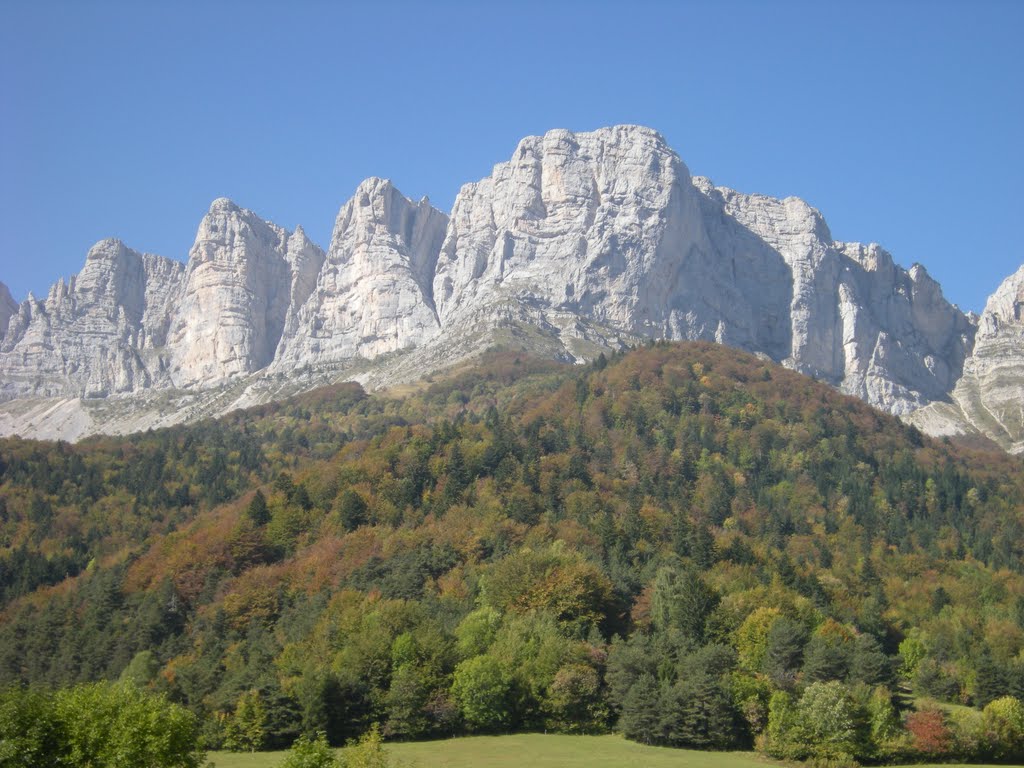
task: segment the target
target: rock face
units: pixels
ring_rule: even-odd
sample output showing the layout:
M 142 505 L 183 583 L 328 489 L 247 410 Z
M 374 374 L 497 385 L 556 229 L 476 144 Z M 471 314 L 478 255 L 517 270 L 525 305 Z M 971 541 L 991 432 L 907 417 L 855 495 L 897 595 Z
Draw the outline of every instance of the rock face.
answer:
M 678 308 L 701 317 L 718 314 L 700 298 L 687 307 L 686 293 L 715 301 L 721 291 L 702 291 L 721 276 L 719 266 L 690 263 L 707 243 L 697 198 L 689 184 L 689 172 L 654 131 L 621 126 L 585 135 L 560 130 L 522 140 L 510 162 L 495 166 L 492 176 L 460 190 L 434 278 L 434 295 L 442 326 L 487 318 L 496 307 L 519 304 L 545 312 L 569 312 L 628 333 L 644 336 L 670 335 L 680 322 Z M 690 268 L 690 284 L 679 284 L 679 276 Z
M 11 315 L 0 352 L 0 391 L 4 398 L 43 397 L 98 398 L 150 389 L 207 388 L 261 369 L 272 361 L 288 315 L 305 302 L 314 286 L 325 255 L 299 228 L 292 234 L 223 199 L 215 200 L 200 225 L 187 265 L 174 260 L 135 252 L 116 240 L 103 240 L 90 250 L 83 270 L 69 281 L 55 284 L 44 302 L 31 296 Z
M 368 178 L 340 210 L 326 256 L 298 227 L 293 234 L 224 199 L 215 201 L 202 221 L 186 264 L 132 252 L 117 241 L 104 241 L 92 249 L 82 274 L 53 288 L 44 303 L 31 297 L 17 308 L 0 290 L 0 398 L 0 430 L 75 438 L 96 429 L 128 430 L 215 414 L 347 377 L 378 387 L 416 379 L 500 343 L 577 361 L 643 338 L 712 340 L 761 353 L 899 415 L 947 397 L 966 367 L 981 365 L 990 379 L 1011 360 L 1005 328 L 1019 326 L 1018 292 L 987 314 L 974 358 L 970 358 L 977 323 L 944 300 L 940 288 L 919 265 L 905 271 L 879 246 L 835 242 L 820 214 L 801 200 L 742 194 L 695 177 L 654 130 L 622 125 L 585 134 L 559 130 L 521 141 L 510 161 L 496 165 L 491 176 L 462 187 L 450 219 L 427 203 L 408 200 L 387 180 Z
M 940 290 L 920 266 L 906 273 L 879 247 L 834 242 L 820 214 L 801 200 L 743 195 L 690 176 L 684 164 L 654 131 L 629 125 L 584 134 L 556 131 L 522 140 L 511 162 L 496 166 L 491 177 L 463 188 L 456 202 L 434 281 L 434 295 L 442 328 L 492 325 L 511 310 L 555 329 L 565 314 L 639 337 L 712 340 L 768 355 L 890 411 L 903 414 L 947 393 L 959 374 L 973 338 L 974 327 L 962 313 L 943 299 Z
M 1017 272 L 1007 278 L 988 300 L 980 321 L 973 352 L 964 364 L 962 376 L 953 388 L 951 402 L 936 402 L 912 415 L 911 421 L 931 433 L 940 435 L 981 434 L 991 439 L 1008 451 L 1016 453 L 1024 452 L 1024 265 Z
M 18 305 L 11 295 L 9 290 L 5 283 L 0 282 L 0 339 L 2 339 L 6 334 L 10 318 L 18 311 Z
M 300 366 L 326 366 L 354 358 L 369 358 L 428 342 L 440 330 L 431 293 L 434 269 L 449 218 L 423 201 L 416 205 L 404 197 L 389 181 L 373 178 L 364 181 L 338 214 L 327 258 L 317 274 L 315 285 L 288 319 L 272 371 L 286 372 Z
M 10 318 L 0 353 L 0 390 L 6 398 L 22 396 L 59 396 L 102 397 L 170 383 L 162 371 L 156 351 L 163 346 L 167 329 L 168 303 L 180 283 L 184 267 L 176 261 L 131 250 L 118 240 L 103 240 L 92 247 L 80 274 L 67 282 L 59 281 L 42 302 L 31 295 Z
M 306 288 L 324 257 L 300 232 L 297 237 L 223 198 L 215 201 L 202 221 L 189 256 L 181 301 L 177 303 L 171 320 L 168 341 L 172 380 L 178 387 L 205 387 L 262 369 L 272 361 L 293 299 L 306 299 Z M 293 297 L 292 280 L 297 283 Z

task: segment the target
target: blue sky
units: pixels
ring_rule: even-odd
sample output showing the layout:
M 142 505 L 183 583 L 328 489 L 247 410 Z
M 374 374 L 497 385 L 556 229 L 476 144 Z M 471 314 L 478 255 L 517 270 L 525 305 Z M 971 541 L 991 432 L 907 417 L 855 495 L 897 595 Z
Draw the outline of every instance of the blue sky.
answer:
M 80 269 L 91 243 L 115 235 L 134 248 L 184 259 L 208 203 L 223 195 L 290 229 L 299 223 L 325 247 L 338 209 L 366 175 L 389 177 L 408 197 L 426 196 L 448 211 L 461 184 L 481 178 L 511 154 L 520 137 L 559 127 L 583 131 L 614 123 L 639 123 L 659 129 L 693 172 L 746 192 L 800 196 L 823 212 L 836 239 L 880 242 L 904 266 L 920 261 L 962 308 L 980 310 L 988 294 L 1024 260 L 1021 242 L 1024 113 L 1024 2 L 599 2 L 216 2 L 69 2 L 6 0 L 0 5 L 0 276 L 19 300 Z

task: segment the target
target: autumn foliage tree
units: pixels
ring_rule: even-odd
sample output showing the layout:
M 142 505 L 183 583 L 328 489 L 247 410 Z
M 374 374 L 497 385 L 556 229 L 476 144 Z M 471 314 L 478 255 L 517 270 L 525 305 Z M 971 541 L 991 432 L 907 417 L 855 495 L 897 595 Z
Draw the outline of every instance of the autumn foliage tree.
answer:
M 934 709 L 913 711 L 907 715 L 905 726 L 912 740 L 912 746 L 919 754 L 930 759 L 941 758 L 949 753 L 952 745 L 952 734 L 941 711 Z
M 497 351 L 404 397 L 377 397 L 345 384 L 202 424 L 67 445 L 5 438 L 0 449 L 0 683 L 70 687 L 81 681 L 123 678 L 161 691 L 190 710 L 211 743 L 286 748 L 301 732 L 339 746 L 378 725 L 381 738 L 406 739 L 524 728 L 586 733 L 611 726 L 642 742 L 708 748 L 761 746 L 781 756 L 882 761 L 919 741 L 918 755 L 1011 760 L 1017 731 L 1013 698 L 1024 692 L 1024 476 L 1018 460 L 928 439 L 912 428 L 794 373 L 721 346 L 653 343 L 640 351 L 607 353 L 597 366 L 575 367 Z M 960 706 L 940 728 L 912 704 L 925 697 Z

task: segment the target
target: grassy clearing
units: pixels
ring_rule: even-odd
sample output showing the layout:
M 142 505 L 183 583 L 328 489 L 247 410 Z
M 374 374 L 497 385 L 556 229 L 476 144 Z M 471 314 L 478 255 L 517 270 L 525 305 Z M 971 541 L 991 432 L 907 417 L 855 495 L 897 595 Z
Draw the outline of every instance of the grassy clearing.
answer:
M 580 736 L 524 734 L 508 736 L 483 736 L 387 745 L 388 752 L 400 766 L 411 768 L 567 768 L 736 768 L 764 768 L 773 764 L 750 752 L 717 753 L 650 747 L 630 742 L 618 736 Z M 276 768 L 285 753 L 218 753 L 209 755 L 216 768 Z
M 520 768 L 525 765 L 534 768 L 623 768 L 634 766 L 648 768 L 765 768 L 765 761 L 752 753 L 714 753 L 643 746 L 616 736 L 577 736 L 525 734 L 513 736 L 469 737 L 442 741 L 401 744 L 392 746 L 393 753 L 398 760 L 424 768 Z
M 597 736 L 579 736 L 524 734 L 523 735 L 466 737 L 446 740 L 386 745 L 397 764 L 406 768 L 560 768 L 774 768 L 783 764 L 763 758 L 752 752 L 706 752 L 643 746 L 613 735 Z M 276 768 L 283 759 L 284 753 L 230 753 L 216 752 L 208 756 L 217 768 Z M 965 768 L 947 764 L 941 768 Z M 936 766 L 918 766 L 914 768 L 940 768 Z

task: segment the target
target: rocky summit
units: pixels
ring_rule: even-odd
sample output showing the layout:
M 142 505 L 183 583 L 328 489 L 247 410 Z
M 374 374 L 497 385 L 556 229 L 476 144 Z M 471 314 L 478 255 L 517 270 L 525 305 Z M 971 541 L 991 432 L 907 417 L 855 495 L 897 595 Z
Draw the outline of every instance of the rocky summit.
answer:
M 409 201 L 388 181 L 371 177 L 340 210 L 326 254 L 298 228 L 292 233 L 225 199 L 215 200 L 201 224 L 186 263 L 133 251 L 114 239 L 94 245 L 80 274 L 53 287 L 44 302 L 30 296 L 19 307 L 0 284 L 0 432 L 71 440 L 96 432 L 126 432 L 214 415 L 346 378 L 377 388 L 420 379 L 499 344 L 581 363 L 605 351 L 647 339 L 710 340 L 762 354 L 940 434 L 980 432 L 1015 450 L 1024 447 L 1020 389 L 1024 327 L 1020 317 L 1022 272 L 1003 283 L 979 321 L 946 301 L 939 286 L 919 264 L 903 270 L 882 247 L 834 241 L 820 213 L 800 199 L 742 194 L 692 175 L 658 132 L 638 126 L 617 126 L 583 134 L 560 130 L 522 140 L 510 160 L 460 191 L 450 217 L 424 201 Z

